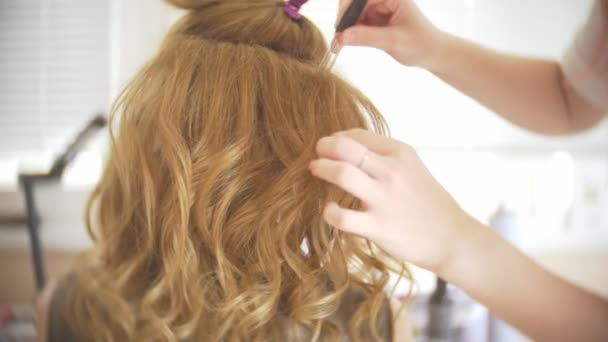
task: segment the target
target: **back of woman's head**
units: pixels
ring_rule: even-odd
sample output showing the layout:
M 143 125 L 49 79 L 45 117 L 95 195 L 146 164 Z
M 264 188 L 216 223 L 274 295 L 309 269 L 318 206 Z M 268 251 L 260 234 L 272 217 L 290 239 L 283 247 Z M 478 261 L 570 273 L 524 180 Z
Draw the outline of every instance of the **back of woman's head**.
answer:
M 112 151 L 102 179 L 89 202 L 89 229 L 96 245 L 77 272 L 79 286 L 70 298 L 66 313 L 75 330 L 86 340 L 231 340 L 337 339 L 343 333 L 355 340 L 379 339 L 378 319 L 384 300 L 383 290 L 388 279 L 387 257 L 370 242 L 337 232 L 322 221 L 321 209 L 330 197 L 346 207 L 358 207 L 357 200 L 312 177 L 307 170 L 317 139 L 337 131 L 358 127 L 385 133 L 385 123 L 371 103 L 357 90 L 318 66 L 327 46 L 318 30 L 306 17 L 296 22 L 283 13 L 283 2 L 270 0 L 171 0 L 173 4 L 191 10 L 170 31 L 157 55 L 137 74 L 116 103 L 113 117 L 121 117 L 118 132 L 112 134 Z M 337 315 L 342 302 L 354 287 L 363 294 L 354 311 Z

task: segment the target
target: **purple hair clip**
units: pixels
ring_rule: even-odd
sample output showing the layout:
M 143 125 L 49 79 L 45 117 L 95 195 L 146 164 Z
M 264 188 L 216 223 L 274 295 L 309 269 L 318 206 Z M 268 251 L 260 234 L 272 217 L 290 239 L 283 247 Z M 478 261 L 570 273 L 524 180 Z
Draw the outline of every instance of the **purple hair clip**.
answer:
M 301 17 L 299 13 L 300 9 L 308 0 L 289 0 L 285 3 L 284 7 L 284 11 L 292 20 L 297 21 L 301 19 Z

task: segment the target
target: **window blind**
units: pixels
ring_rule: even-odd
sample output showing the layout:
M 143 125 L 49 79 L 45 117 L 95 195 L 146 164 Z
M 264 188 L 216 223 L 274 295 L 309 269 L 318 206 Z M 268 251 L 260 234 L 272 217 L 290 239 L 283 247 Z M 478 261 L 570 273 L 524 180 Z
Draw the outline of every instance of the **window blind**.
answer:
M 0 155 L 12 155 L 27 151 L 60 151 L 94 114 L 100 111 L 107 112 L 109 105 L 109 94 L 110 0 L 0 0 L 0 94 Z

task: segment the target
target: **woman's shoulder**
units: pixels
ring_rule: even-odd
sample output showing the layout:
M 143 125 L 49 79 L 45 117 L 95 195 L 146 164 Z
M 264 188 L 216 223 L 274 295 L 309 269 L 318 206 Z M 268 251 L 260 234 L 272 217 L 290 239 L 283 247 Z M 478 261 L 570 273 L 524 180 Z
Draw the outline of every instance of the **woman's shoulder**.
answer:
M 38 332 L 40 336 L 46 336 L 46 338 L 39 339 L 39 341 L 55 342 L 76 341 L 76 339 L 64 317 L 65 303 L 69 294 L 77 283 L 77 277 L 73 274 L 69 274 L 58 281 L 49 283 L 38 300 L 37 306 L 38 316 Z
M 345 294 L 343 298 L 337 313 L 337 316 L 342 318 L 351 317 L 367 299 L 370 294 L 361 287 L 356 285 L 352 285 Z M 383 341 L 392 341 L 393 331 L 393 321 L 390 303 L 386 295 L 383 299 L 376 322 L 377 332 Z

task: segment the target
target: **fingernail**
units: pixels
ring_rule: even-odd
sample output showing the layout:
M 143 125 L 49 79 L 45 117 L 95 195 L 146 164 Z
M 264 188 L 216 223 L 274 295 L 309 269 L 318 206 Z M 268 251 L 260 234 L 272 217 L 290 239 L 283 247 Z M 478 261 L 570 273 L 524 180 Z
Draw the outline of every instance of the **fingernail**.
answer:
M 319 151 L 328 137 L 321 137 L 317 142 L 315 146 L 315 151 L 316 149 L 317 154 L 319 154 Z
M 336 215 L 335 208 L 332 202 L 330 202 L 325 205 L 323 215 L 324 219 L 330 224 L 333 224 Z
M 314 167 L 316 163 L 316 160 L 312 160 L 309 164 L 308 167 L 309 171 L 313 172 Z
M 338 44 L 341 45 L 343 44 L 343 34 L 341 33 L 336 33 L 335 39 Z

